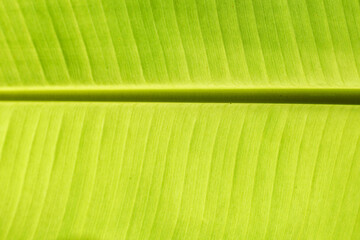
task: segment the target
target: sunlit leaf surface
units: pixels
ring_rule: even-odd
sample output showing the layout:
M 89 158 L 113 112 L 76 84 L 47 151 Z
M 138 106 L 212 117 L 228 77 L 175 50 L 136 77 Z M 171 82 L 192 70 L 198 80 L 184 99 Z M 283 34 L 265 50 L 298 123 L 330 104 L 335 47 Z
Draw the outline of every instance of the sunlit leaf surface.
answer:
M 358 0 L 0 0 L 0 85 L 7 86 L 30 85 L 34 86 L 51 85 L 96 85 L 175 86 L 237 86 L 354 87 L 360 87 L 360 6 Z
M 0 107 L 0 143 L 1 147 L 0 186 L 2 196 L 0 200 L 0 239 L 226 239 L 358 239 L 360 235 L 360 177 L 360 149 L 359 145 L 360 129 L 360 106 L 350 106 L 226 104 L 104 103 L 2 103 Z
M 0 240 L 75 239 L 99 240 L 146 239 L 306 239 L 360 239 L 360 0 L 0 0 Z

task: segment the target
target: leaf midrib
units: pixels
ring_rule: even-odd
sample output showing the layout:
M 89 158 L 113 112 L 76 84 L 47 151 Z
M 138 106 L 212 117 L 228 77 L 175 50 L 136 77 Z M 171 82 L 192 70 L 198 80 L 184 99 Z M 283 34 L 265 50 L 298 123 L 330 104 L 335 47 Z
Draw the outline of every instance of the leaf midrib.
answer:
M 263 88 L 185 88 L 166 88 L 154 87 L 140 88 L 136 87 L 132 88 L 90 87 L 53 87 L 49 88 L 33 87 L 28 88 L 0 88 L 0 101 L 70 101 L 93 102 L 184 102 L 239 103 L 293 103 L 316 104 L 360 104 L 360 88 Z

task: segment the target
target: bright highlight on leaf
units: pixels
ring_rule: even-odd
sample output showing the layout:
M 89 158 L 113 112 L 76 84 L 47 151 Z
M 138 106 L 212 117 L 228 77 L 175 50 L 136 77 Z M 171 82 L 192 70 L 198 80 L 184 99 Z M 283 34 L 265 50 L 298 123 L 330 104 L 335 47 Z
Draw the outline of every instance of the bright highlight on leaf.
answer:
M 0 0 L 0 240 L 35 239 L 246 239 L 360 239 L 360 2 L 356 0 Z

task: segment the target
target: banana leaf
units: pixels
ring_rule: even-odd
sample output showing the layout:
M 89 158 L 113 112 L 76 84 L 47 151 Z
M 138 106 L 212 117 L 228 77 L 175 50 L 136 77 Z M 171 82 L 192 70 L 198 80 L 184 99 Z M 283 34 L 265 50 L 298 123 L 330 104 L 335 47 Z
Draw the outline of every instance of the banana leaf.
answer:
M 360 239 L 360 2 L 356 0 L 0 0 L 0 239 L 293 239 Z

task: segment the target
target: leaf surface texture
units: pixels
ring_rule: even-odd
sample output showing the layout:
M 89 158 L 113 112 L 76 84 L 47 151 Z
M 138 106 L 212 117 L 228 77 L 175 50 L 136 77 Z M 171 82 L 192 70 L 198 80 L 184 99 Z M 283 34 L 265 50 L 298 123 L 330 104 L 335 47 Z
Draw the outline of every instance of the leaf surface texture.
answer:
M 360 4 L 358 0 L 0 0 L 0 239 L 286 239 L 360 239 Z
M 0 85 L 5 86 L 123 86 L 144 87 L 150 86 L 163 87 L 242 87 L 246 86 L 263 87 L 360 87 L 360 6 L 357 0 L 188 0 L 0 0 L 0 7 Z
M 360 235 L 359 195 L 360 153 L 359 141 L 360 131 L 360 110 L 358 106 L 273 105 L 251 104 L 97 103 L 1 103 L 0 108 L 0 144 L 1 148 L 0 185 L 2 196 L 0 203 L 0 239 L 228 239 L 358 239 Z

